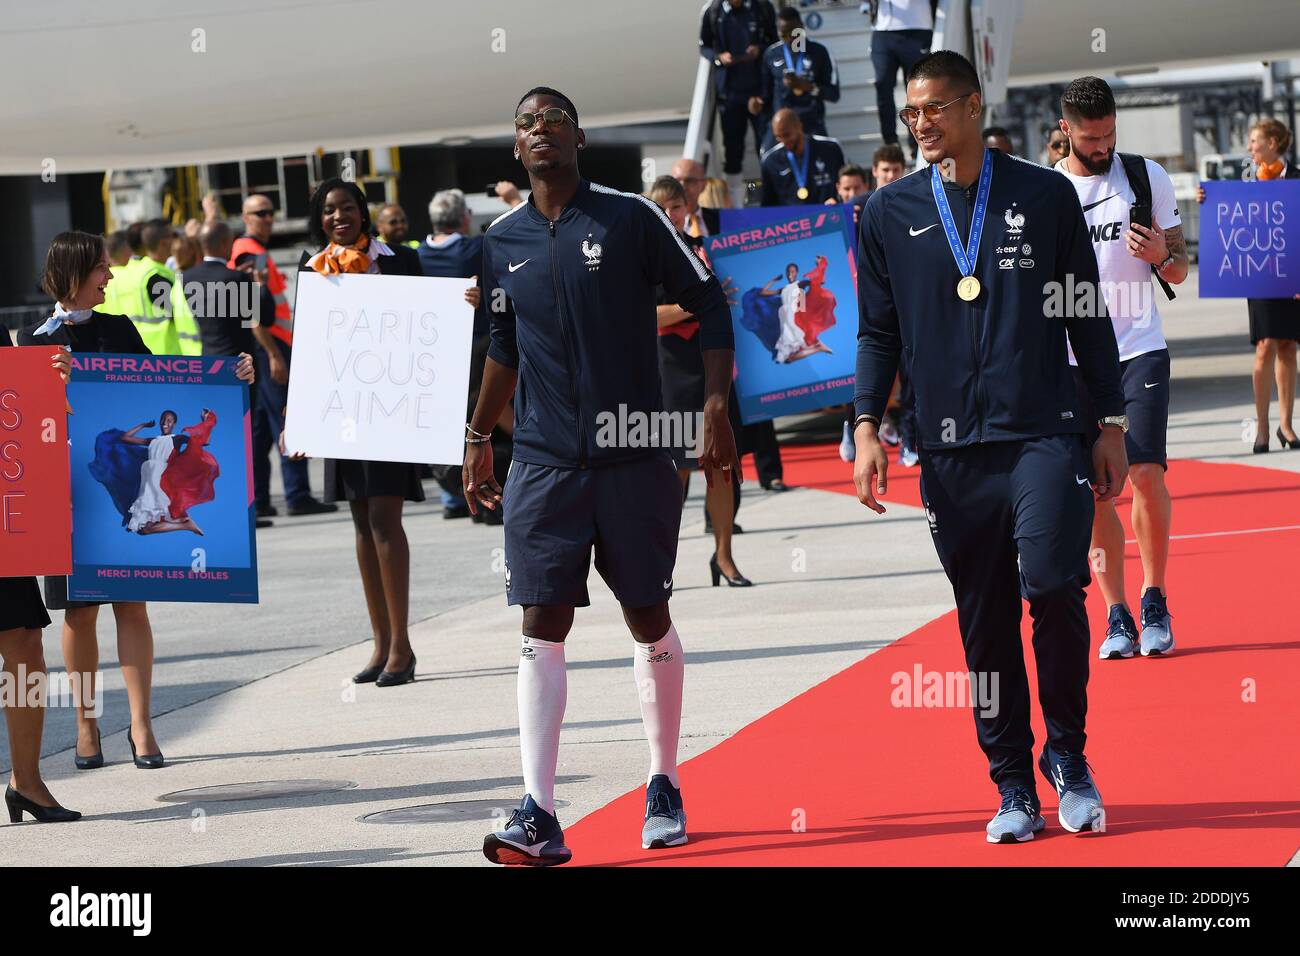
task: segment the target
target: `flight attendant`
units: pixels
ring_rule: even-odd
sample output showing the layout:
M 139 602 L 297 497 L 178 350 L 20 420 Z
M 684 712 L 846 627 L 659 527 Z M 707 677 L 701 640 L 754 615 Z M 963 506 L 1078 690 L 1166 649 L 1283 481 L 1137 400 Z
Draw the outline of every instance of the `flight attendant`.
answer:
M 325 502 L 347 501 L 353 521 L 360 578 L 372 628 L 374 646 L 367 666 L 353 677 L 354 683 L 374 683 L 381 688 L 413 682 L 417 661 L 409 642 L 409 547 L 402 523 L 404 501 L 419 502 L 425 498 L 416 464 L 346 459 L 325 459 Z M 319 251 L 303 255 L 299 269 L 324 275 L 355 274 L 423 276 L 418 254 L 404 246 L 391 247 L 375 237 L 364 193 L 355 183 L 335 178 L 322 183 L 311 198 L 308 217 L 309 234 Z

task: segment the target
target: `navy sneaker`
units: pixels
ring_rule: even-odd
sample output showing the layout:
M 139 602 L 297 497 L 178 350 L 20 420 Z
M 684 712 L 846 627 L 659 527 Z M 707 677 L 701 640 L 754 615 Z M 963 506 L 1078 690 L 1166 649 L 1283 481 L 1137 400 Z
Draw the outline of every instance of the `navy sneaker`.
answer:
M 1163 593 L 1158 588 L 1150 588 L 1143 594 L 1141 609 L 1142 626 L 1140 643 L 1142 656 L 1158 656 L 1170 653 L 1175 647 L 1170 623 L 1171 619 Z
M 667 775 L 657 773 L 651 779 L 647 787 L 646 818 L 643 826 L 642 841 L 643 849 L 659 849 L 682 845 L 688 842 L 686 830 L 686 818 L 679 789 L 673 787 Z
M 564 844 L 563 833 L 556 817 L 540 808 L 530 795 L 525 795 L 518 809 L 513 811 L 505 829 L 490 834 L 484 839 L 483 853 L 490 862 L 505 865 L 553 866 L 569 862 L 572 853 Z
M 1001 792 L 1001 803 L 998 813 L 991 819 L 986 828 L 986 838 L 988 843 L 1018 843 L 1032 840 L 1035 833 L 1045 829 L 1045 821 L 1040 812 L 1040 804 L 1035 791 L 1023 787 L 1009 787 Z
M 1062 827 L 1072 833 L 1088 830 L 1104 831 L 1104 812 L 1101 796 L 1092 779 L 1089 766 L 1083 754 L 1055 750 L 1049 743 L 1045 745 L 1038 766 L 1043 775 L 1051 782 L 1059 797 L 1058 819 Z
M 1116 604 L 1110 608 L 1107 634 L 1100 648 L 1099 658 L 1103 660 L 1111 660 L 1132 658 L 1138 650 L 1138 636 L 1136 623 L 1127 608 L 1121 604 Z

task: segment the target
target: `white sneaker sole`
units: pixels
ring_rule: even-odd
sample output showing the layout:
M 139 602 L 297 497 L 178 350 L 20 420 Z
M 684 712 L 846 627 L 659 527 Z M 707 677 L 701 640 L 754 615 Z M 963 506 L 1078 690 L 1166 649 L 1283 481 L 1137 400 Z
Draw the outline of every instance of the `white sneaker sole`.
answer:
M 667 841 L 663 840 L 655 840 L 648 843 L 643 842 L 642 848 L 647 850 L 652 849 L 660 849 L 679 846 L 688 843 L 688 835 L 684 834 L 679 838 Z

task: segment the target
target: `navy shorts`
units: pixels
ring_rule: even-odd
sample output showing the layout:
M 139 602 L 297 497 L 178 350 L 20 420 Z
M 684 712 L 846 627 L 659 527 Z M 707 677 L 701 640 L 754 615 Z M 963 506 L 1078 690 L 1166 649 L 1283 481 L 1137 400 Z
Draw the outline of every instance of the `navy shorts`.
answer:
M 683 500 L 681 480 L 669 455 L 658 454 L 634 461 L 583 469 L 553 467 L 513 460 L 503 491 L 507 599 L 510 605 L 556 605 L 580 607 L 590 605 L 587 582 L 593 548 L 596 568 L 623 607 L 636 608 L 661 604 L 671 596 Z
M 1167 434 L 1170 396 L 1170 356 L 1167 348 L 1141 354 L 1121 362 L 1122 387 L 1125 395 L 1125 411 L 1130 420 L 1125 442 L 1129 464 L 1144 463 L 1157 463 L 1167 470 Z M 1088 393 L 1079 369 L 1073 369 L 1087 441 L 1090 448 L 1099 436 L 1098 416 Z

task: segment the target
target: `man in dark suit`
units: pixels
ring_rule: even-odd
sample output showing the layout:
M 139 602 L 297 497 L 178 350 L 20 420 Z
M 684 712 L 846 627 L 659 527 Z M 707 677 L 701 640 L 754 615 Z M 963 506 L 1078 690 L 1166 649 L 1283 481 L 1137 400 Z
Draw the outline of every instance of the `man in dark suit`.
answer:
M 198 236 L 204 255 L 203 260 L 185 271 L 183 292 L 199 328 L 203 355 L 235 355 L 254 352 L 254 342 L 266 348 L 271 334 L 266 330 L 275 321 L 275 300 L 265 285 L 254 281 L 248 273 L 228 267 L 235 236 L 230 227 L 220 219 L 204 224 Z M 249 389 L 250 412 L 256 416 L 257 389 Z M 258 518 L 257 527 L 269 527 L 274 523 L 266 518 Z M 318 505 L 323 510 L 336 510 L 336 506 Z
M 671 174 L 682 186 L 686 194 L 687 211 L 684 231 L 690 236 L 697 237 L 715 235 L 721 232 L 718 209 L 706 208 L 699 206 L 699 199 L 707 184 L 705 167 L 698 161 L 683 157 L 674 163 Z
M 204 355 L 231 355 L 253 351 L 254 343 L 263 344 L 269 335 L 267 328 L 274 323 L 275 302 L 265 284 L 255 282 L 247 272 L 230 268 L 227 264 L 235 238 L 232 229 L 223 221 L 216 220 L 203 226 L 198 236 L 204 255 L 202 261 L 186 270 L 184 292 L 199 327 Z
M 471 219 L 463 192 L 457 188 L 436 192 L 429 205 L 429 214 L 433 231 L 417 249 L 424 274 L 428 276 L 473 279 L 481 273 L 483 237 L 471 234 Z M 489 340 L 488 316 L 480 291 L 475 306 L 467 416 L 472 413 L 477 401 Z M 450 468 L 440 466 L 434 469 L 434 477 L 440 484 L 444 518 L 449 519 L 470 516 L 469 508 L 460 490 L 461 472 L 459 467 Z M 512 412 L 507 408 L 505 422 L 493 429 L 493 452 L 499 480 L 503 481 L 511 460 L 510 426 Z M 473 518 L 477 523 L 501 524 L 501 512 L 482 509 Z

